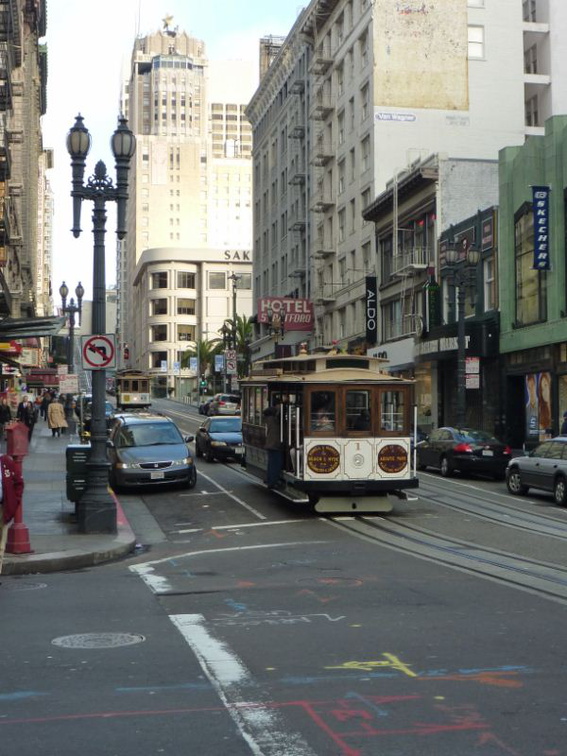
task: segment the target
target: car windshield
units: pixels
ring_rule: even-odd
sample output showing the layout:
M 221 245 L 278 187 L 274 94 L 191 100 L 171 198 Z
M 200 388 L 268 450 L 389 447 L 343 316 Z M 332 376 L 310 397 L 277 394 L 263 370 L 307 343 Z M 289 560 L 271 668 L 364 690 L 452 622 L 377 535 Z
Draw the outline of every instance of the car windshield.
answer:
M 228 418 L 220 418 L 212 420 L 209 427 L 209 431 L 213 433 L 232 432 L 241 432 L 241 419 L 237 417 L 230 417 Z
M 183 439 L 179 431 L 175 425 L 167 423 L 145 423 L 135 425 L 125 426 L 121 428 L 117 435 L 116 444 L 117 448 L 179 444 L 184 443 Z
M 498 442 L 495 438 L 485 431 L 469 429 L 462 429 L 458 434 L 460 440 L 468 442 L 480 443 L 493 442 Z

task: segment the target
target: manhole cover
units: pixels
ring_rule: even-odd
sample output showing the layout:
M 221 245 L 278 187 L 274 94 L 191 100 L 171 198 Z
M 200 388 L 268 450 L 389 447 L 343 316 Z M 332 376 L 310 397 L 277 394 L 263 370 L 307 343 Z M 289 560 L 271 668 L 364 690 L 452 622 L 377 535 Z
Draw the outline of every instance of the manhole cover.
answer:
M 145 641 L 145 637 L 137 634 L 113 633 L 90 633 L 77 635 L 61 636 L 51 641 L 53 645 L 64 648 L 91 649 L 109 648 L 133 645 Z
M 2 590 L 13 591 L 29 591 L 42 589 L 47 587 L 47 584 L 43 583 L 26 583 L 6 582 L 3 586 Z

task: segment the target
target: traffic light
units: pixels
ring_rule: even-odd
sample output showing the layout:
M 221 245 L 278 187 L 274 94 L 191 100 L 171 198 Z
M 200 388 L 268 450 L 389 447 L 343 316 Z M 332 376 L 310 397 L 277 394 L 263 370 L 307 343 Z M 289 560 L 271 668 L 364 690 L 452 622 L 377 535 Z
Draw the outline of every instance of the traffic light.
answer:
M 205 377 L 203 376 L 201 376 L 200 382 L 200 386 L 202 389 L 207 387 L 207 381 Z

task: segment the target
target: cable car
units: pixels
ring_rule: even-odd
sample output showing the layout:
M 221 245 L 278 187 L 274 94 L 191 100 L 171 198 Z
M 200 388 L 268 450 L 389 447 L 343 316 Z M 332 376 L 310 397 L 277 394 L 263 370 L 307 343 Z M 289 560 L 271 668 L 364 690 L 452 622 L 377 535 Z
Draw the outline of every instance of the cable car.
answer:
M 337 354 L 335 350 L 308 355 L 305 350 L 296 356 L 254 363 L 250 377 L 241 380 L 243 435 L 246 471 L 267 483 L 269 453 L 266 447 L 266 409 L 279 418 L 281 454 L 281 470 L 273 491 L 294 502 L 309 504 L 319 513 L 380 513 L 392 511 L 395 499 L 415 499 L 410 492 L 418 487 L 415 453 L 412 449 L 411 426 L 416 427 L 416 409 L 414 405 L 414 381 L 390 375 L 380 369 L 385 359 L 361 355 Z
M 151 406 L 150 385 L 151 376 L 139 370 L 126 369 L 117 372 L 115 377 L 116 399 L 116 405 L 119 410 L 142 409 Z

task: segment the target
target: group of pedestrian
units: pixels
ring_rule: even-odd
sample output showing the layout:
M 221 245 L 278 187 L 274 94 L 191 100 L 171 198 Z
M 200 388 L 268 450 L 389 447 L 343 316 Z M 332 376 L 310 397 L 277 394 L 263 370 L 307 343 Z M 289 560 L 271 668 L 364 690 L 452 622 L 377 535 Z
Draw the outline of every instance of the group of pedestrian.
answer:
M 77 431 L 79 420 L 75 398 L 72 394 L 60 395 L 46 390 L 34 399 L 28 395 L 24 395 L 18 404 L 14 418 L 8 399 L 4 396 L 0 401 L 0 441 L 5 439 L 5 426 L 14 419 L 23 423 L 28 428 L 28 441 L 32 439 L 34 428 L 40 417 L 48 424 L 48 428 L 52 431 L 52 437 L 59 437 L 68 433 L 73 436 Z

